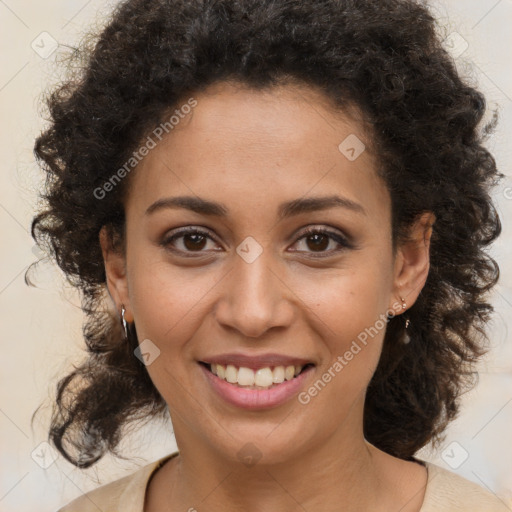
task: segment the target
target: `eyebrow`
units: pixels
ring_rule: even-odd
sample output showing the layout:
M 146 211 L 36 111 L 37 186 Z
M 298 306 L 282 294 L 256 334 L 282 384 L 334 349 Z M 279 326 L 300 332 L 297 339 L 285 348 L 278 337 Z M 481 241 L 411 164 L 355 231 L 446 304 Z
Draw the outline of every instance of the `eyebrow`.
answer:
M 347 198 L 335 195 L 321 197 L 301 198 L 283 203 L 278 207 L 278 218 L 282 220 L 296 215 L 338 207 L 345 208 L 360 214 L 367 215 L 366 211 L 362 205 Z M 145 215 L 149 215 L 159 210 L 170 208 L 184 208 L 199 214 L 210 216 L 226 217 L 230 211 L 224 204 L 192 196 L 179 196 L 159 199 L 147 208 Z

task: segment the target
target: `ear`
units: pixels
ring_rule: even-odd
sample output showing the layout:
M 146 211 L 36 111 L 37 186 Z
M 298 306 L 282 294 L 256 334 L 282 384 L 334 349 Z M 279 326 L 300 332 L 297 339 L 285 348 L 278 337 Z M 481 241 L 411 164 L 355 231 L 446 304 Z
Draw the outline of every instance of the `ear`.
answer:
M 132 310 L 130 305 L 126 272 L 126 258 L 124 252 L 119 244 L 115 244 L 112 234 L 106 226 L 103 226 L 100 231 L 99 238 L 105 267 L 107 287 L 110 295 L 116 306 L 117 311 L 121 311 L 123 305 L 125 309 L 125 320 L 128 322 L 133 322 L 133 317 Z
M 401 303 L 402 298 L 405 300 L 406 308 L 410 308 L 415 302 L 426 282 L 430 266 L 430 242 L 434 223 L 436 219 L 433 212 L 426 212 L 418 217 L 410 229 L 408 240 L 400 244 L 398 248 L 395 260 L 393 293 L 391 299 L 395 305 Z M 389 309 L 394 309 L 391 304 Z

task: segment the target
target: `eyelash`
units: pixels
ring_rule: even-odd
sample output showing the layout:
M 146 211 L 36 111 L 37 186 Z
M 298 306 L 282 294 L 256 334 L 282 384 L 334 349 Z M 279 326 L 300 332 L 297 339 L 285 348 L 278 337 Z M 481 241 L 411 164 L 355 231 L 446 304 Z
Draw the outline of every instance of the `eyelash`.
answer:
M 311 252 L 308 256 L 315 258 L 322 258 L 331 256 L 344 250 L 353 248 L 353 245 L 344 237 L 338 233 L 333 231 L 310 226 L 310 227 L 304 229 L 295 243 L 309 236 L 316 234 L 325 235 L 339 244 L 341 248 L 336 249 L 329 251 L 325 251 L 317 253 Z M 186 254 L 201 253 L 206 251 L 182 251 L 174 248 L 170 248 L 171 244 L 177 239 L 189 234 L 195 234 L 215 240 L 211 237 L 209 232 L 192 227 L 187 227 L 165 238 L 161 243 L 163 247 L 177 253 Z M 196 257 L 187 255 L 186 257 Z M 293 251 L 296 252 L 304 252 L 302 251 Z

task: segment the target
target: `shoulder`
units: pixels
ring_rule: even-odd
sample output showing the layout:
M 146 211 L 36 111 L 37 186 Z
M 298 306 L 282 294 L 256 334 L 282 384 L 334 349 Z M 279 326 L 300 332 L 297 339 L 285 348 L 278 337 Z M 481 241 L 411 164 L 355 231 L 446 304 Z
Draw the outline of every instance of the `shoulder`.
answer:
M 142 467 L 134 472 L 126 476 L 92 490 L 80 496 L 58 510 L 57 512 L 97 512 L 101 510 L 105 512 L 143 512 L 146 489 L 149 481 L 151 477 L 162 464 L 170 458 L 177 455 L 178 451 L 173 453 Z
M 455 512 L 459 511 L 470 512 L 506 512 L 512 510 L 512 500 L 499 497 L 485 488 L 477 484 L 439 466 L 424 461 L 428 471 L 428 478 L 423 505 L 420 512 Z

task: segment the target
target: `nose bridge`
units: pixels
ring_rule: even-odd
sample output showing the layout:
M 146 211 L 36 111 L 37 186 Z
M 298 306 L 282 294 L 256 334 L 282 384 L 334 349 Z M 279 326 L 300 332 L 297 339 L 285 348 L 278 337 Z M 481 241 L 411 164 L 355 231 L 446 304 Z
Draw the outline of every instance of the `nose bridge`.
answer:
M 244 297 L 256 302 L 268 302 L 271 298 L 271 291 L 274 274 L 272 270 L 272 256 L 269 249 L 265 249 L 262 253 L 253 260 L 248 260 L 241 256 L 235 259 L 234 277 L 237 296 L 241 294 L 240 300 Z
M 217 320 L 221 323 L 235 328 L 247 337 L 257 337 L 273 326 L 283 325 L 290 319 L 285 311 L 289 312 L 290 304 L 286 305 L 286 288 L 277 275 L 271 250 L 262 247 L 258 248 L 254 240 L 245 240 L 237 249 L 237 253 L 233 263 L 234 267 L 227 277 L 220 305 L 217 309 Z

